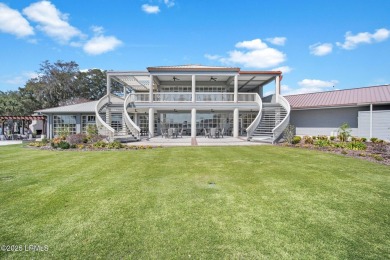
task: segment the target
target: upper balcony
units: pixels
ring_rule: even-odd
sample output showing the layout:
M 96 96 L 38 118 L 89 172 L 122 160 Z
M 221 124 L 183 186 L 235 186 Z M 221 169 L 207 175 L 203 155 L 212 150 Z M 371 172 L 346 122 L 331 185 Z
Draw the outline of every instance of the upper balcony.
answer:
M 137 107 L 205 107 L 203 106 L 212 107 L 247 107 L 251 109 L 258 109 L 257 102 L 259 95 L 256 93 L 238 93 L 236 103 L 234 99 L 234 93 L 228 93 L 224 92 L 220 93 L 210 92 L 196 92 L 194 100 L 192 92 L 158 92 L 152 94 L 154 100 L 150 101 L 150 93 L 135 93 L 129 94 L 128 103 L 133 103 Z

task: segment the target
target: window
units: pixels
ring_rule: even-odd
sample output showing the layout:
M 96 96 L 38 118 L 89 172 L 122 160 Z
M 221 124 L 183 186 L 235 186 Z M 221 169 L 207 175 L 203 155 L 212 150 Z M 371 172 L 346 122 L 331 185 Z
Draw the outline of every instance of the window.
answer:
M 88 125 L 96 125 L 96 116 L 94 115 L 83 115 L 82 118 L 82 133 L 87 133 L 87 129 Z
M 76 134 L 76 116 L 72 115 L 54 115 L 53 118 L 53 132 L 54 136 L 58 135 L 62 132 L 67 131 L 65 132 L 69 132 L 69 134 Z

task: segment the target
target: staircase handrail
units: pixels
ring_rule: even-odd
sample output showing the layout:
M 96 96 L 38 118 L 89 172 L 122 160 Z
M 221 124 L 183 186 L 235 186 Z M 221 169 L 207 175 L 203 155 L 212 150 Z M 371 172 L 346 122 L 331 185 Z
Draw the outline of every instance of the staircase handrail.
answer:
M 286 115 L 282 121 L 277 125 L 273 128 L 272 133 L 273 131 L 273 142 L 275 142 L 280 136 L 289 123 L 291 107 L 289 103 L 283 96 L 279 95 L 279 99 L 278 103 L 286 110 Z
M 132 98 L 132 95 L 134 94 L 128 94 L 124 102 L 124 117 L 126 125 L 131 132 L 135 137 L 136 135 L 138 140 L 139 139 L 141 130 L 140 127 L 138 127 L 130 117 L 128 113 L 127 112 L 127 107 L 130 102 L 133 102 L 134 98 Z
M 95 107 L 96 121 L 97 126 L 99 134 L 106 135 L 112 140 L 114 136 L 115 132 L 115 130 L 102 119 L 99 113 L 100 109 L 109 102 L 108 101 L 109 94 L 108 94 L 104 96 L 97 102 L 97 103 Z
M 250 138 L 255 130 L 259 124 L 261 120 L 262 116 L 262 100 L 260 96 L 256 93 L 255 97 L 255 101 L 259 106 L 259 112 L 253 122 L 246 128 L 247 136 L 248 140 Z

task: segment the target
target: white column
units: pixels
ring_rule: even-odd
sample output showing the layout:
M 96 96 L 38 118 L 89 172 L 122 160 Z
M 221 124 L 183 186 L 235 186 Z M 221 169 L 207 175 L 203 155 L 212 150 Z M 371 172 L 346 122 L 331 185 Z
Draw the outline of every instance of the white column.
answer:
M 234 109 L 233 118 L 233 137 L 236 137 L 236 139 L 239 135 L 239 112 L 238 108 L 236 108 Z
M 153 75 L 150 75 L 150 79 L 149 90 L 149 102 L 153 102 Z
M 196 76 L 194 75 L 192 75 L 192 102 L 196 102 Z
M 107 95 L 109 95 L 111 92 L 111 79 L 109 75 L 107 75 Z M 109 103 L 110 101 L 110 96 L 108 96 L 108 101 Z
M 127 111 L 123 111 L 122 116 L 122 130 L 123 132 L 127 132 L 127 128 L 125 118 L 125 113 L 127 113 Z
M 238 75 L 235 75 L 234 78 L 234 103 L 237 103 L 238 101 Z
M 276 102 L 279 102 L 280 88 L 280 76 L 276 76 L 275 81 L 275 90 L 276 98 Z
M 194 108 L 192 108 L 191 113 L 191 137 L 196 137 L 196 109 Z
M 370 123 L 369 138 L 371 139 L 373 136 L 373 104 L 370 104 Z
M 153 137 L 154 135 L 154 110 L 153 108 L 149 108 L 149 138 Z

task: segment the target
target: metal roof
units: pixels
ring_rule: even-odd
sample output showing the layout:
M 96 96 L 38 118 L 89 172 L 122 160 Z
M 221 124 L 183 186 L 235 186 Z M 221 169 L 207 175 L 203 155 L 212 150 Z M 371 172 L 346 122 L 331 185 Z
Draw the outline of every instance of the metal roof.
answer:
M 377 86 L 358 88 L 354 89 L 340 90 L 331 91 L 314 93 L 291 95 L 284 96 L 288 101 L 293 109 L 315 108 L 324 107 L 354 106 L 364 105 L 371 104 L 390 104 L 390 85 L 380 85 L 382 86 Z
M 146 69 L 150 72 L 157 71 L 229 71 L 236 72 L 240 71 L 240 68 L 236 67 L 232 67 L 214 66 L 207 66 L 196 64 L 191 64 L 187 65 L 167 66 L 159 66 L 149 67 Z
M 58 107 L 51 108 L 38 110 L 35 112 L 39 112 L 44 114 L 47 113 L 95 113 L 95 107 L 98 101 L 93 101 L 89 102 L 78 104 L 71 105 Z

